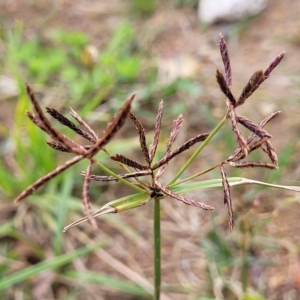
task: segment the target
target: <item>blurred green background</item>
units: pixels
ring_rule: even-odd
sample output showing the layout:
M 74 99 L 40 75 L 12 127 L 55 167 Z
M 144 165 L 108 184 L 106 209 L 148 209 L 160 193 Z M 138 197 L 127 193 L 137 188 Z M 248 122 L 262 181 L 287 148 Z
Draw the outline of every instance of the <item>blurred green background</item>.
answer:
M 287 56 L 269 78 L 238 112 L 258 122 L 273 111 L 282 110 L 280 117 L 267 126 L 278 154 L 280 169 L 276 171 L 227 169 L 227 176 L 240 176 L 286 185 L 299 185 L 299 129 L 300 67 L 299 60 L 300 38 L 300 5 L 292 1 L 272 1 L 261 15 L 235 23 L 209 26 L 200 23 L 197 17 L 197 1 L 125 1 L 97 2 L 85 0 L 66 1 L 2 0 L 0 4 L 0 286 L 0 299 L 151 299 L 150 294 L 153 275 L 152 262 L 152 203 L 120 215 L 108 215 L 97 220 L 100 229 L 94 233 L 88 223 L 62 234 L 63 226 L 83 216 L 81 198 L 82 177 L 79 172 L 87 167 L 85 162 L 75 166 L 40 189 L 18 206 L 12 204 L 14 197 L 34 181 L 68 159 L 68 154 L 57 153 L 45 144 L 46 136 L 27 119 L 24 111 L 32 109 L 23 84 L 28 82 L 36 93 L 42 107 L 51 106 L 69 116 L 69 107 L 75 109 L 95 131 L 101 134 L 108 121 L 130 93 L 137 92 L 133 107 L 151 136 L 159 100 L 165 99 L 165 108 L 158 154 L 162 155 L 174 119 L 182 112 L 185 122 L 177 143 L 183 142 L 194 135 L 211 130 L 225 114 L 224 99 L 215 81 L 215 68 L 223 69 L 217 44 L 219 32 L 223 33 L 228 43 L 233 71 L 233 92 L 237 96 L 255 70 L 265 68 L 274 57 L 285 50 Z M 231 235 L 227 231 L 227 209 L 223 204 L 222 190 L 201 191 L 190 195 L 213 205 L 217 208 L 213 214 L 168 199 L 163 201 L 162 224 L 162 257 L 163 299 L 298 299 L 300 293 L 299 218 L 299 194 L 251 186 L 232 188 L 233 203 L 236 225 Z M 215 164 L 228 157 L 235 148 L 235 142 L 228 123 L 185 175 L 189 175 Z M 119 184 L 93 184 L 91 190 L 93 209 L 97 209 L 107 202 L 131 194 L 131 190 Z M 128 123 L 108 147 L 111 152 L 140 157 L 136 132 Z M 169 181 L 191 152 L 188 152 L 166 168 L 165 181 Z M 99 160 L 114 168 L 104 155 L 98 154 Z M 264 159 L 264 154 L 259 152 L 252 155 L 253 160 Z M 54 124 L 68 136 L 73 137 L 71 132 Z M 220 177 L 216 171 L 209 178 Z

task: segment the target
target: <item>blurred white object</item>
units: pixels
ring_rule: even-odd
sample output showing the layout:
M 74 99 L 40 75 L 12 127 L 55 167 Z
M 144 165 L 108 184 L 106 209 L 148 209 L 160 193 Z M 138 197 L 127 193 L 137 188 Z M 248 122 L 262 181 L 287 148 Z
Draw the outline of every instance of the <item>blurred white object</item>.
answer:
M 237 21 L 246 17 L 256 15 L 266 8 L 267 4 L 267 0 L 199 0 L 199 4 L 198 13 L 199 19 L 203 22 L 211 24 L 221 21 L 230 22 Z

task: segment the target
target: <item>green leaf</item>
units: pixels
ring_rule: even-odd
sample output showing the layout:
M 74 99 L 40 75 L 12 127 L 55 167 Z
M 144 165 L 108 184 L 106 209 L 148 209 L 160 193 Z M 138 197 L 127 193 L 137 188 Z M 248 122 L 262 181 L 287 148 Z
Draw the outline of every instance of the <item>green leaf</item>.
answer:
M 91 252 L 95 249 L 104 245 L 104 242 L 99 242 L 91 246 L 86 246 L 69 253 L 55 257 L 51 259 L 32 266 L 26 268 L 18 272 L 12 274 L 1 279 L 0 284 L 0 291 L 4 290 L 13 285 L 21 282 L 28 279 L 37 274 L 45 270 L 57 268 L 64 265 L 68 263 L 74 259 L 80 256 L 85 255 Z
M 103 288 L 109 289 L 112 290 L 116 290 L 132 294 L 133 295 L 139 296 L 143 296 L 145 297 L 150 295 L 144 290 L 144 289 L 137 285 L 123 280 L 118 279 L 114 277 L 99 273 L 91 272 L 77 272 L 71 271 L 64 274 L 68 277 L 70 277 L 73 279 L 77 279 L 79 280 L 81 284 L 88 283 L 95 283 Z

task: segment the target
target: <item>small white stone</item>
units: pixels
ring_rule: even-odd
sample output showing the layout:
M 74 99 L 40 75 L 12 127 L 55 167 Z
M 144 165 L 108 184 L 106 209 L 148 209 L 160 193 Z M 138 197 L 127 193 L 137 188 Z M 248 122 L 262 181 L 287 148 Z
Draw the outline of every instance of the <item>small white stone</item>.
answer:
M 266 8 L 267 4 L 267 0 L 199 0 L 198 15 L 200 20 L 205 23 L 212 24 L 221 21 L 230 22 L 237 21 L 246 17 L 256 15 Z

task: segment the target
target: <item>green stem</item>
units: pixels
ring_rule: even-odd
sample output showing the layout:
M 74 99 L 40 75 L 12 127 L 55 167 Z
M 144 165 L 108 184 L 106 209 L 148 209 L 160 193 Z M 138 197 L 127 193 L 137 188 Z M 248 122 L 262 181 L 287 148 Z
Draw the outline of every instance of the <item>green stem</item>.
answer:
M 154 213 L 153 217 L 154 227 L 154 300 L 158 300 L 160 299 L 161 277 L 161 241 L 160 220 L 160 199 L 154 199 Z
M 145 191 L 145 190 L 137 186 L 130 182 L 119 176 L 115 173 L 109 169 L 104 166 L 104 165 L 99 162 L 95 160 L 93 160 L 104 172 L 114 177 L 121 182 L 130 187 L 140 192 L 144 193 Z
M 169 189 L 171 187 L 177 186 L 185 182 L 189 181 L 193 179 L 209 172 L 220 166 L 220 164 L 216 165 L 210 168 L 203 171 L 190 176 L 186 178 L 185 179 L 172 184 L 168 185 Z
M 201 145 L 200 145 L 189 159 L 179 171 L 172 180 L 169 184 L 170 185 L 176 182 L 176 181 L 190 165 L 198 155 L 205 147 L 213 137 L 220 129 L 224 124 L 227 119 L 227 115 L 226 115 L 215 128 L 211 131 L 209 135 Z

